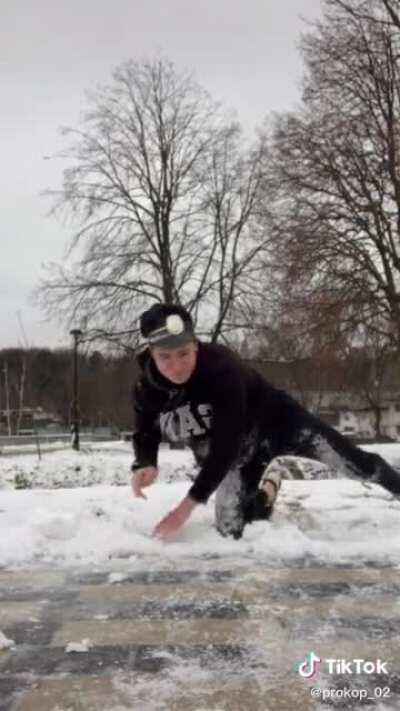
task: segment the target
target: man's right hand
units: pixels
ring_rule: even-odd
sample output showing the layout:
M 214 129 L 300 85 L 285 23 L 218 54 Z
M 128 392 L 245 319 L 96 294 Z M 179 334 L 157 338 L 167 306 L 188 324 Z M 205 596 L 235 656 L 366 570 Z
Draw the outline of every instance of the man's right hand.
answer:
M 131 483 L 134 496 L 146 499 L 147 497 L 143 494 L 142 489 L 150 485 L 154 482 L 158 475 L 158 469 L 153 466 L 148 466 L 135 470 L 132 474 L 132 478 Z

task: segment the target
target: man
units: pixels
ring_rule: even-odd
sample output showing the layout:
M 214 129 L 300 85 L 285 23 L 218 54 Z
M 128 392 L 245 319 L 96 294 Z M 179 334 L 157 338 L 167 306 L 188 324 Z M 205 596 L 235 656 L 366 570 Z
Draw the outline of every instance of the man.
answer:
M 394 494 L 400 494 L 400 474 L 376 454 L 365 452 L 354 446 L 337 432 L 310 413 L 283 391 L 272 386 L 257 372 L 242 362 L 237 355 L 223 345 L 201 342 L 196 338 L 191 317 L 184 308 L 174 305 L 156 304 L 141 315 L 141 333 L 149 346 L 137 357 L 141 372 L 133 391 L 135 426 L 133 437 L 135 461 L 132 467 L 132 486 L 135 496 L 146 498 L 142 490 L 154 482 L 157 476 L 157 454 L 161 439 L 184 442 L 191 448 L 200 467 L 199 473 L 184 499 L 155 527 L 154 534 L 164 539 L 178 531 L 198 505 L 204 504 L 215 491 L 216 526 L 221 535 L 240 537 L 247 522 L 269 518 L 281 479 L 268 474 L 268 465 L 276 456 L 295 455 L 317 460 L 351 477 L 359 477 L 381 485 Z

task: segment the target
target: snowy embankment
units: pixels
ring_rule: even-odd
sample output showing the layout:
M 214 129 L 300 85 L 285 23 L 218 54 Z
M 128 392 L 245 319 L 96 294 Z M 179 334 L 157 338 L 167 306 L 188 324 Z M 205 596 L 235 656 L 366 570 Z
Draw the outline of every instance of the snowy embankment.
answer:
M 129 470 L 133 459 L 132 444 L 123 442 L 112 442 L 102 444 L 82 445 L 80 453 L 70 449 L 45 453 L 39 461 L 37 454 L 32 453 L 24 455 L 0 457 L 0 489 L 40 488 L 53 489 L 93 486 L 97 484 L 108 485 L 126 485 L 129 481 Z M 193 473 L 194 460 L 187 452 L 177 451 L 172 452 L 166 447 L 162 447 L 162 455 L 164 478 L 182 478 Z M 8 452 L 13 451 L 9 447 Z
M 246 528 L 242 540 L 223 539 L 215 530 L 213 499 L 205 506 L 199 506 L 174 540 L 166 544 L 150 537 L 154 526 L 186 493 L 195 470 L 192 455 L 185 451 L 161 450 L 159 481 L 146 491 L 148 500 L 134 498 L 128 485 L 132 456 L 129 444 L 120 443 L 74 452 L 48 453 L 40 462 L 33 456 L 0 458 L 0 567 L 39 565 L 95 565 L 112 567 L 115 563 L 133 566 L 171 566 L 176 561 L 195 556 L 229 558 L 232 564 L 252 560 L 268 565 L 325 563 L 329 565 L 352 564 L 400 565 L 400 502 L 376 485 L 367 486 L 351 480 L 285 481 L 272 519 L 268 522 L 257 522 Z M 394 464 L 400 462 L 400 445 L 384 445 L 372 448 Z M 16 484 L 33 488 L 15 490 Z

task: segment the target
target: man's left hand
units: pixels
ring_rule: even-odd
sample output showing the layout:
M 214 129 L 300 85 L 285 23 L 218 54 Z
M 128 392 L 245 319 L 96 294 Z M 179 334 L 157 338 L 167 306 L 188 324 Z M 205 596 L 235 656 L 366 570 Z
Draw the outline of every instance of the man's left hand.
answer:
M 170 537 L 182 527 L 182 526 L 190 516 L 197 503 L 189 497 L 187 495 L 179 505 L 165 516 L 158 524 L 155 528 L 152 535 L 165 540 Z

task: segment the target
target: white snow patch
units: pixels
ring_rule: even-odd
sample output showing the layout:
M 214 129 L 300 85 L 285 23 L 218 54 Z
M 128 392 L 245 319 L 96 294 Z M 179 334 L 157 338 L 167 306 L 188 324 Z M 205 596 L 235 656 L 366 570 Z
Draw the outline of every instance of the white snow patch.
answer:
M 111 485 L 126 485 L 130 480 L 130 469 L 133 459 L 132 447 L 130 443 L 116 442 L 118 443 L 97 444 L 90 447 L 85 446 L 78 452 L 71 450 L 45 453 L 40 461 L 34 454 L 0 457 L 0 489 L 11 489 L 40 488 L 44 489 L 84 487 L 100 484 Z M 193 456 L 189 450 L 171 450 L 163 444 L 160 449 L 160 481 L 185 480 L 189 483 L 195 465 Z
M 15 647 L 15 643 L 14 640 L 12 640 L 6 637 L 2 631 L 0 629 L 0 650 L 3 650 Z
M 114 572 L 109 574 L 107 583 L 114 584 L 120 583 L 128 579 L 129 576 L 126 575 L 122 573 Z
M 57 488 L 61 473 L 89 456 L 84 453 L 52 453 L 42 460 L 46 467 L 37 479 L 38 487 L 16 491 L 4 483 L 21 464 L 21 456 L 0 460 L 0 520 L 0 567 L 16 567 L 32 565 L 98 565 L 112 570 L 108 583 L 123 582 L 125 563 L 129 570 L 170 566 L 185 558 L 229 558 L 230 562 L 255 560 L 280 565 L 299 559 L 323 561 L 330 564 L 369 563 L 400 565 L 400 502 L 376 484 L 366 485 L 358 481 L 347 479 L 311 480 L 284 480 L 271 521 L 260 521 L 247 526 L 241 539 L 223 538 L 214 527 L 214 497 L 205 505 L 198 506 L 185 526 L 167 543 L 151 536 L 154 526 L 186 495 L 191 484 L 188 474 L 195 473 L 192 455 L 187 451 L 161 449 L 159 480 L 146 490 L 147 500 L 135 498 L 129 485 L 131 456 L 130 450 L 121 446 L 92 452 L 90 461 L 95 473 L 93 484 L 89 470 L 82 465 L 80 473 L 85 472 L 81 487 Z M 373 449 L 385 455 L 389 446 L 387 459 L 400 459 L 400 445 L 383 445 Z M 126 485 L 112 486 L 109 482 L 117 471 Z M 50 478 L 49 488 L 43 488 L 46 473 Z
M 88 652 L 93 645 L 92 641 L 88 638 L 84 638 L 79 642 L 69 642 L 66 647 L 65 650 L 66 653 L 84 653 Z

